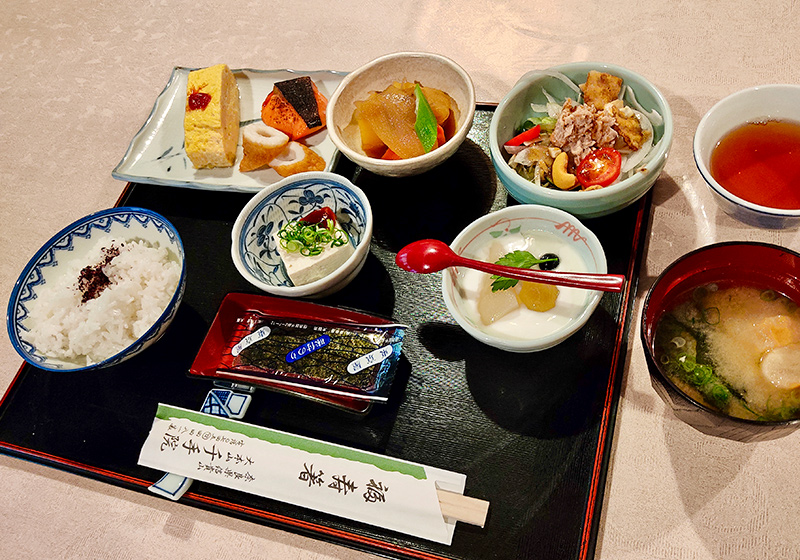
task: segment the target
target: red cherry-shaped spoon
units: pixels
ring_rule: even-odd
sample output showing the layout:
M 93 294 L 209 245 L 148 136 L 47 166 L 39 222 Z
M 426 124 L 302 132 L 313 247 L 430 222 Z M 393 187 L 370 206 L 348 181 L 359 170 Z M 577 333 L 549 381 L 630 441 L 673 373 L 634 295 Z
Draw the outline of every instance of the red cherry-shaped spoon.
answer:
M 471 259 L 458 255 L 446 244 L 437 240 L 425 239 L 408 244 L 397 253 L 395 261 L 398 266 L 407 271 L 425 274 L 440 271 L 448 267 L 461 266 L 508 278 L 526 281 L 534 281 L 539 283 L 612 292 L 621 292 L 625 279 L 623 275 L 590 273 L 547 271 L 504 266 Z

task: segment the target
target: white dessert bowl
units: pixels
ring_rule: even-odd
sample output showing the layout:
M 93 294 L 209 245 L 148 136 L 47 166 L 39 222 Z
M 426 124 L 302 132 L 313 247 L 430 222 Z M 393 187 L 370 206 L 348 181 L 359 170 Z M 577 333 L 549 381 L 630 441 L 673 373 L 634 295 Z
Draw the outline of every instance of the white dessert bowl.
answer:
M 469 258 L 479 258 L 482 247 L 511 233 L 520 232 L 524 235 L 535 235 L 539 232 L 570 247 L 582 264 L 583 271 L 593 273 L 607 273 L 607 263 L 604 251 L 600 242 L 593 232 L 572 215 L 559 209 L 540 205 L 525 204 L 508 207 L 485 215 L 474 221 L 461 231 L 450 246 L 456 253 Z M 521 330 L 513 334 L 501 333 L 484 324 L 477 313 L 472 295 L 475 291 L 468 286 L 467 275 L 475 273 L 467 268 L 447 268 L 443 273 L 442 292 L 447 309 L 458 324 L 475 339 L 490 346 L 511 352 L 524 353 L 541 351 L 556 346 L 574 334 L 585 325 L 600 302 L 603 292 L 571 288 L 559 288 L 563 290 L 573 290 L 574 303 L 570 304 L 568 321 L 551 321 L 539 331 Z

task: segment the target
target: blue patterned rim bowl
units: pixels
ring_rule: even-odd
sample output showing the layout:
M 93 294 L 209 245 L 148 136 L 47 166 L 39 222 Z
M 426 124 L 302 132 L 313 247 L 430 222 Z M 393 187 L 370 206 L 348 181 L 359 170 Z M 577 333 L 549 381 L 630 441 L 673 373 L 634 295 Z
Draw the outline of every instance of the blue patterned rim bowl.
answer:
M 183 243 L 175 227 L 160 214 L 146 209 L 131 207 L 118 207 L 100 211 L 81 218 L 58 232 L 37 251 L 24 268 L 13 288 L 7 310 L 7 330 L 13 346 L 23 359 L 35 367 L 48 371 L 69 372 L 94 370 L 118 364 L 138 354 L 154 343 L 163 335 L 176 313 L 185 289 L 186 269 Z M 33 303 L 43 291 L 43 287 L 49 283 L 66 282 L 65 271 L 71 269 L 97 245 L 98 239 L 109 236 L 128 241 L 135 239 L 148 241 L 150 245 L 166 246 L 170 258 L 181 264 L 180 280 L 166 307 L 156 321 L 136 340 L 122 350 L 112 355 L 88 364 L 65 361 L 44 354 L 30 342 L 31 328 L 35 327 L 39 319 L 35 311 L 37 304 Z
M 277 296 L 319 298 L 332 294 L 346 286 L 361 270 L 369 253 L 373 227 L 372 210 L 366 195 L 357 187 L 340 175 L 328 172 L 307 172 L 291 176 L 266 188 L 252 198 L 237 217 L 232 232 L 231 256 L 236 268 L 248 282 L 266 292 Z M 294 286 L 284 269 L 273 235 L 288 222 L 306 216 L 311 212 L 327 206 L 335 212 L 338 224 L 347 234 L 356 250 L 347 261 L 329 275 L 308 284 Z

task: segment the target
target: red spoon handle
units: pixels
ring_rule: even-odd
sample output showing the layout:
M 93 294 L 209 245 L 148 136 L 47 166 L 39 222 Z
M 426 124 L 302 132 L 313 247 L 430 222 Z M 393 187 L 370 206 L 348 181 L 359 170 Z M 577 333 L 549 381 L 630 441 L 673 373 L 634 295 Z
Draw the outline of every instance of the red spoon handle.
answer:
M 539 282 L 539 283 L 611 292 L 621 292 L 626 278 L 622 275 L 536 270 L 505 266 L 479 261 L 457 256 L 457 261 L 452 264 L 464 266 L 484 272 L 518 280 Z

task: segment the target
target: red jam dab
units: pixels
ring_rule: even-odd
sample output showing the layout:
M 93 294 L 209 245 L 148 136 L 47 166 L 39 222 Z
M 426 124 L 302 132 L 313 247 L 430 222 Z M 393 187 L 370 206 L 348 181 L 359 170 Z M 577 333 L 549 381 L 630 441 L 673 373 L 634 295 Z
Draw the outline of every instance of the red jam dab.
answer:
M 211 99 L 211 95 L 207 93 L 195 91 L 189 95 L 188 100 L 188 105 L 190 110 L 204 110 L 209 104 Z
M 770 120 L 747 124 L 732 131 L 721 140 L 711 153 L 710 170 L 713 177 L 728 191 L 745 200 L 763 206 L 782 209 L 800 209 L 800 122 Z

